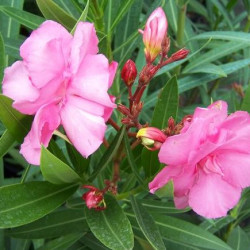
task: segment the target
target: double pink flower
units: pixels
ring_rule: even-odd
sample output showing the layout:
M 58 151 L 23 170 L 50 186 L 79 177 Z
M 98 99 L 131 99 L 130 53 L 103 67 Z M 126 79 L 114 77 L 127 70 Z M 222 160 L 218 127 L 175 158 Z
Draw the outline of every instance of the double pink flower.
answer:
M 224 101 L 219 101 L 206 108 L 198 108 L 196 109 L 191 122 L 186 122 L 180 134 L 168 137 L 161 147 L 159 154 L 159 161 L 168 165 L 162 169 L 149 185 L 150 191 L 153 193 L 158 189 L 165 185 L 168 181 L 172 180 L 174 185 L 174 199 L 176 207 L 181 209 L 190 206 L 194 211 L 203 216 L 210 218 L 215 218 L 225 216 L 228 210 L 234 207 L 240 199 L 242 188 L 250 186 L 250 116 L 247 112 L 239 111 L 227 116 L 227 105 Z
M 3 93 L 14 100 L 13 106 L 22 113 L 30 115 L 35 115 L 31 130 L 25 138 L 20 151 L 29 163 L 39 165 L 40 160 L 41 144 L 47 147 L 54 131 L 62 124 L 68 137 L 72 143 L 81 154 L 86 157 L 93 153 L 102 143 L 106 127 L 105 121 L 109 118 L 113 110 L 116 106 L 113 98 L 107 92 L 111 85 L 117 68 L 117 63 L 113 61 L 110 65 L 107 59 L 104 55 L 98 54 L 98 40 L 93 24 L 85 22 L 79 23 L 73 36 L 58 23 L 51 21 L 45 21 L 37 30 L 33 31 L 29 38 L 24 42 L 20 49 L 20 54 L 24 61 L 17 61 L 10 67 L 5 70 L 5 74 L 3 82 Z

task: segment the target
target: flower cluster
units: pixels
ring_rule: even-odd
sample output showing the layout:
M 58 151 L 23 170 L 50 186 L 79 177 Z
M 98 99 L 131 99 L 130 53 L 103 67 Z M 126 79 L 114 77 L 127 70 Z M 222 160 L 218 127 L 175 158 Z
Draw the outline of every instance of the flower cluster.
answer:
M 41 144 L 47 147 L 54 131 L 62 124 L 70 141 L 83 156 L 87 157 L 95 151 L 103 141 L 104 134 L 106 129 L 105 121 L 109 118 L 113 110 L 116 106 L 114 103 L 115 98 L 109 95 L 107 92 L 111 85 L 116 71 L 117 65 L 116 61 L 110 64 L 104 55 L 98 54 L 98 40 L 93 23 L 80 22 L 77 26 L 73 37 L 64 27 L 57 23 L 52 21 L 46 21 L 36 30 L 32 32 L 30 36 L 22 45 L 20 49 L 20 53 L 23 60 L 15 62 L 12 66 L 6 69 L 3 84 L 3 93 L 14 100 L 13 106 L 22 113 L 30 115 L 35 115 L 31 130 L 25 138 L 20 151 L 29 163 L 39 165 L 40 160 Z

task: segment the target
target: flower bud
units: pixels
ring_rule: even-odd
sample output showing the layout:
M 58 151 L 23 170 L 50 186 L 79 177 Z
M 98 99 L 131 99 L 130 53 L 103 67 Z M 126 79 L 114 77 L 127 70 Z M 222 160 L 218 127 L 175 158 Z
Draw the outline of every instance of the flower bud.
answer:
M 122 69 L 121 73 L 121 77 L 127 86 L 131 86 L 133 84 L 135 80 L 137 75 L 137 71 L 135 63 L 131 60 L 129 59 L 125 64 Z
M 96 210 L 102 210 L 106 208 L 105 202 L 104 201 L 103 192 L 95 187 L 86 185 L 82 187 L 90 189 L 89 191 L 83 194 L 82 199 L 85 200 L 86 204 L 86 205 L 89 209 L 93 208 Z
M 147 63 L 151 63 L 154 61 L 161 51 L 162 47 L 162 43 L 164 39 L 166 36 L 168 24 L 165 13 L 161 7 L 160 7 L 155 10 L 152 13 L 149 17 L 146 23 L 144 31 L 139 31 L 144 34 L 143 35 L 143 40 L 145 47 L 144 52 L 145 50 L 145 55 Z
M 173 54 L 171 56 L 172 60 L 175 61 L 176 61 L 186 58 L 187 54 L 188 55 L 189 52 L 190 51 L 184 48 L 181 49 Z
M 151 127 L 146 127 L 148 128 L 143 128 L 139 130 L 136 136 L 136 137 L 141 139 L 142 140 L 142 144 L 148 149 L 152 151 L 157 150 L 161 147 L 162 143 L 165 142 L 165 141 L 167 137 L 162 131 L 157 128 Z

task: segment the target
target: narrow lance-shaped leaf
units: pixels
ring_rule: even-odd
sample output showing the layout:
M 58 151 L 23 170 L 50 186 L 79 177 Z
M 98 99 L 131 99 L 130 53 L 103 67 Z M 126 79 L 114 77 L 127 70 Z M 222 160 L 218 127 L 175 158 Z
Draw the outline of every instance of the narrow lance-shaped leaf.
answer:
M 12 135 L 7 129 L 2 135 L 0 139 L 0 158 L 4 156 L 13 145 L 15 141 L 15 139 Z
M 133 234 L 131 226 L 129 221 L 117 202 L 114 198 L 110 196 L 106 196 L 105 200 L 107 208 L 102 211 L 91 210 L 86 207 L 85 211 L 87 222 L 92 232 L 96 237 L 98 239 L 106 246 L 111 249 L 115 250 L 120 249 L 128 250 L 133 248 L 134 242 Z
M 45 19 L 41 17 L 25 11 L 11 7 L 5 6 L 0 6 L 0 11 L 12 18 L 19 22 L 21 24 L 31 29 L 36 29 L 41 23 L 45 21 Z
M 134 157 L 132 152 L 131 149 L 128 138 L 127 134 L 124 134 L 124 141 L 126 153 L 129 164 L 138 181 L 142 186 L 144 183 L 137 169 L 138 168 L 135 163 Z
M 249 250 L 250 242 L 249 238 L 246 232 L 239 226 L 237 226 L 231 233 L 229 236 L 228 240 L 228 244 L 233 248 L 231 249 L 238 250 Z
M 153 247 L 154 249 L 158 250 L 162 249 L 166 249 L 162 240 L 162 238 L 159 230 L 157 226 L 154 221 L 154 220 L 144 207 L 132 196 L 130 198 L 132 207 L 135 214 L 135 216 L 140 228 L 142 231 L 144 235 Z
M 49 214 L 38 220 L 28 224 L 19 227 L 13 228 L 6 233 L 10 236 L 25 239 L 53 238 L 72 233 L 83 232 L 89 230 L 83 210 L 83 209 L 79 210 L 75 209 L 65 209 L 63 210 L 54 212 Z
M 90 175 L 89 181 L 93 181 L 99 173 L 105 169 L 105 168 L 109 163 L 112 159 L 121 143 L 125 130 L 125 126 L 123 126 L 114 138 L 112 142 L 109 147 L 103 155 L 99 162 L 98 163 L 95 169 L 96 169 L 91 176 Z
M 64 10 L 51 0 L 36 0 L 36 2 L 39 8 L 46 19 L 53 20 L 57 22 L 58 22 L 64 26 L 70 31 L 72 30 L 78 20 L 75 19 L 64 11 Z
M 176 77 L 175 76 L 170 79 L 162 90 L 155 107 L 151 124 L 151 126 L 156 127 L 160 129 L 166 128 L 167 126 L 168 119 L 172 116 L 174 118 L 176 118 L 178 107 L 178 86 Z M 144 168 L 146 176 L 149 177 L 156 173 L 159 169 L 160 168 L 160 164 L 158 158 L 158 153 L 159 152 L 155 151 L 154 152 L 148 151 L 145 147 L 142 152 L 142 164 Z
M 41 162 L 41 166 L 40 164 L 42 174 L 46 180 L 54 184 L 59 184 L 72 183 L 79 182 L 80 178 L 76 172 L 69 166 L 55 156 L 45 148 L 42 145 Z
M 250 85 L 249 85 L 245 93 L 245 95 L 241 106 L 241 110 L 248 111 L 250 114 Z
M 0 95 L 0 119 L 3 123 L 4 125 L 18 142 L 22 142 L 25 135 L 29 132 L 32 120 L 32 116 L 27 116 L 20 113 L 12 107 L 12 103 L 13 101 L 9 98 L 3 95 Z
M 0 190 L 0 228 L 4 228 L 15 227 L 27 224 L 40 218 L 51 212 L 61 205 L 66 199 L 76 191 L 78 185 L 74 184 L 68 185 L 69 186 L 54 185 L 47 182 L 41 182 L 38 181 L 34 182 L 30 182 L 1 187 Z
M 79 22 L 84 22 L 86 20 L 88 12 L 89 6 L 89 0 L 88 0 L 84 9 L 81 15 L 77 21 L 75 25 L 71 31 L 71 34 L 74 34 L 76 28 Z

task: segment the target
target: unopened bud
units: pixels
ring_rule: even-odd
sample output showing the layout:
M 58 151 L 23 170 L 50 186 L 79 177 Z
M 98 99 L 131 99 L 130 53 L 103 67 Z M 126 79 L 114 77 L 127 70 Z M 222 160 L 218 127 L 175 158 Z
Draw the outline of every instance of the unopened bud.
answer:
M 127 86 L 131 86 L 133 84 L 135 80 L 137 75 L 137 71 L 135 63 L 131 60 L 129 59 L 125 64 L 122 69 L 121 73 L 121 77 Z
M 165 141 L 167 137 L 162 131 L 157 128 L 151 127 L 146 127 L 148 128 L 143 128 L 139 130 L 136 136 L 136 137 L 141 139 L 142 140 L 142 144 L 148 149 L 152 151 L 157 150 L 161 147 L 162 143 L 165 142 Z
M 188 55 L 189 52 L 190 51 L 184 48 L 183 48 L 173 54 L 171 56 L 172 60 L 175 61 L 181 60 L 185 58 L 186 58 L 187 54 Z
M 143 40 L 145 47 L 144 52 L 145 50 L 145 55 L 147 63 L 152 63 L 160 53 L 162 48 L 162 44 L 163 40 L 166 36 L 168 25 L 168 24 L 165 13 L 161 7 L 160 7 L 155 10 L 152 13 L 147 20 L 144 31 L 140 31 L 140 33 L 143 33 Z

